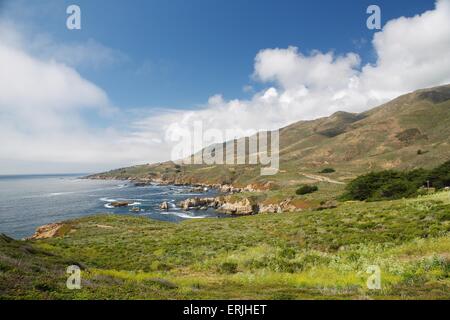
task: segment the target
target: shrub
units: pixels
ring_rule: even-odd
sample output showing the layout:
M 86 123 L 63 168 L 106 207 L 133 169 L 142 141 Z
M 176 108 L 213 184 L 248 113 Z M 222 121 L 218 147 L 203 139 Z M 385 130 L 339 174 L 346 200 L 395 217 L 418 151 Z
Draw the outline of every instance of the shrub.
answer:
M 48 292 L 55 291 L 56 289 L 53 283 L 51 283 L 48 281 L 38 281 L 34 284 L 34 288 L 39 291 L 44 292 Z
M 296 254 L 296 252 L 293 248 L 287 247 L 281 247 L 277 253 L 277 256 L 281 258 L 292 259 L 294 259 Z
M 400 172 L 389 170 L 378 172 L 373 172 L 358 177 L 349 183 L 346 188 L 346 192 L 341 196 L 341 200 L 361 200 L 376 201 L 386 199 L 391 200 L 416 196 L 420 193 L 424 193 L 418 189 L 424 186 L 429 182 L 430 186 L 438 190 L 450 185 L 450 161 L 449 161 L 432 170 L 418 169 L 404 172 Z
M 12 267 L 6 264 L 1 261 L 0 262 L 0 273 L 3 272 L 5 272 L 11 269 L 12 269 Z
M 329 174 L 327 173 L 332 173 L 336 172 L 336 170 L 332 168 L 326 168 L 322 170 L 318 173 Z
M 237 267 L 238 267 L 237 263 L 227 261 L 229 262 L 222 262 L 224 263 L 220 264 L 219 269 L 220 272 L 228 274 L 233 274 L 237 272 Z
M 395 181 L 389 182 L 384 185 L 380 189 L 380 198 L 391 199 L 396 199 L 400 197 L 402 198 L 409 197 L 416 195 L 417 191 L 417 187 L 414 183 L 410 183 L 406 181 L 402 180 Z
M 390 170 L 385 170 L 387 171 L 373 172 L 358 177 L 349 183 L 346 188 L 346 192 L 341 199 L 346 200 L 354 200 L 365 201 L 363 200 L 375 201 L 385 199 L 398 199 L 417 195 L 417 190 L 423 185 L 424 177 L 424 172 L 420 171 L 412 171 L 408 173 L 398 172 Z
M 450 161 L 448 161 L 443 164 L 439 166 L 434 169 L 427 175 L 426 180 L 430 181 L 431 186 L 437 189 L 442 189 L 448 186 L 450 186 Z
M 299 195 L 303 195 L 312 193 L 318 191 L 318 187 L 314 185 L 302 185 L 296 190 L 296 194 Z
M 417 151 L 417 155 L 422 155 L 428 153 L 428 151 L 425 151 L 420 149 L 418 150 Z

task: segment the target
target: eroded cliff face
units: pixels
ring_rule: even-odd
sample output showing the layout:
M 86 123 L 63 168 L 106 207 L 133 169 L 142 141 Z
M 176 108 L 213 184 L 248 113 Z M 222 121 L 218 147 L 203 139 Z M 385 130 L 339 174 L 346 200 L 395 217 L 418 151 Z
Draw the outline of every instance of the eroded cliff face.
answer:
M 255 214 L 259 213 L 259 206 L 251 201 L 247 198 L 237 201 L 232 201 L 229 197 L 225 197 L 225 198 L 222 205 L 221 206 L 218 210 L 221 212 L 229 214 L 242 215 L 248 215 Z
M 241 199 L 235 199 L 230 196 L 219 196 L 221 197 L 203 198 L 197 197 L 184 200 L 178 203 L 178 206 L 184 210 L 205 210 L 208 208 L 213 208 L 222 213 L 236 215 L 250 215 L 260 213 L 280 213 L 287 212 L 302 211 L 302 208 L 298 208 L 292 203 L 292 199 L 287 199 L 279 203 L 273 204 L 264 204 L 258 203 L 251 199 L 252 198 L 245 197 Z
M 188 199 L 182 201 L 177 205 L 184 210 L 203 210 L 209 208 L 215 209 L 220 212 L 228 214 L 241 215 L 249 215 L 258 213 L 258 207 L 254 204 L 251 203 L 249 199 L 245 198 L 239 201 L 233 200 L 228 196 L 220 196 L 222 197 L 208 198 L 201 198 L 197 197 Z
M 37 228 L 33 236 L 32 235 L 29 239 L 33 240 L 46 239 L 56 237 L 63 226 L 65 224 L 61 223 L 52 223 Z
M 178 206 L 184 210 L 201 210 L 209 208 L 213 208 L 216 209 L 220 207 L 222 202 L 220 198 L 220 197 L 215 198 L 211 197 L 212 198 L 207 198 L 193 197 L 195 198 L 190 198 L 185 200 L 178 203 Z

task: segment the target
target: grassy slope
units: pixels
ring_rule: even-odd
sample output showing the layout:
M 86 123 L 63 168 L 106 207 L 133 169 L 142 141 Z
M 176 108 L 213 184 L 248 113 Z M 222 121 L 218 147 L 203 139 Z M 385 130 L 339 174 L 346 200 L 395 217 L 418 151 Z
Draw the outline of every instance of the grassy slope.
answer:
M 332 210 L 251 216 L 237 219 L 210 219 L 172 224 L 142 218 L 104 215 L 67 222 L 64 237 L 39 241 L 15 241 L 0 237 L 0 298 L 143 298 L 152 299 L 188 298 L 387 298 L 450 298 L 450 196 L 447 192 L 418 199 L 373 203 L 345 203 Z M 319 192 L 305 196 L 293 196 L 297 184 L 315 182 L 301 173 L 315 173 L 326 167 L 334 167 L 338 172 L 327 175 L 330 179 L 345 181 L 368 170 L 394 168 L 433 167 L 449 159 L 450 85 L 416 92 L 360 115 L 338 113 L 330 117 L 297 123 L 283 129 L 281 135 L 281 172 L 269 179 L 276 182 L 279 188 L 261 193 L 234 195 L 238 197 L 252 196 L 265 203 L 277 203 L 290 196 L 301 207 L 331 199 L 342 192 L 342 185 L 319 182 Z M 175 166 L 172 162 L 119 169 L 99 176 L 106 178 L 162 178 L 181 183 L 231 183 L 238 185 L 266 181 L 267 177 L 259 177 L 259 168 L 248 166 Z M 65 268 L 71 264 L 85 265 L 83 289 L 75 292 L 65 289 Z M 365 286 L 367 265 L 377 264 L 382 268 L 383 291 L 368 291 Z M 402 141 L 397 136 L 416 128 L 421 134 Z M 417 155 L 418 148 L 428 152 Z
M 331 177 L 342 181 L 346 181 L 370 170 L 391 169 L 409 169 L 421 167 L 430 168 L 438 165 L 450 159 L 450 126 L 450 85 L 417 91 L 399 98 L 362 114 L 354 114 L 339 112 L 329 117 L 308 121 L 300 121 L 280 130 L 280 173 L 275 176 L 261 177 L 259 167 L 246 165 L 222 166 L 192 165 L 179 168 L 169 162 L 161 164 L 145 165 L 116 170 L 100 175 L 101 177 L 136 178 L 158 177 L 182 183 L 232 183 L 238 186 L 245 186 L 250 183 L 262 183 L 268 180 L 274 181 L 283 187 L 296 185 L 305 181 L 302 172 L 315 173 L 326 167 L 332 167 L 338 170 Z M 426 152 L 420 155 L 416 154 L 419 149 Z M 415 135 L 407 134 L 412 130 Z
M 0 298 L 94 298 L 145 299 L 256 298 L 279 299 L 320 298 L 340 299 L 345 298 L 450 298 L 450 194 L 447 192 L 415 199 L 373 203 L 350 202 L 341 204 L 337 209 L 321 211 L 306 211 L 298 213 L 261 215 L 238 218 L 196 220 L 177 224 L 160 222 L 143 218 L 107 215 L 84 218 L 67 223 L 63 237 L 53 239 L 25 242 L 0 240 Z M 88 267 L 83 272 L 83 289 L 74 291 L 65 290 L 65 267 L 75 263 Z M 383 291 L 371 291 L 366 288 L 366 267 L 375 264 L 381 266 Z

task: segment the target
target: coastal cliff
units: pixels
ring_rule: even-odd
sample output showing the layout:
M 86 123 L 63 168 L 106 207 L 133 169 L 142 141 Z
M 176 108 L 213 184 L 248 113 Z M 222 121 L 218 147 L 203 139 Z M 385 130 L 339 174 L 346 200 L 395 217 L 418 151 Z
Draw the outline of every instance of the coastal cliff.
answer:
M 251 215 L 259 213 L 280 213 L 287 212 L 302 211 L 302 208 L 297 207 L 288 199 L 276 204 L 266 204 L 258 203 L 253 197 L 242 197 L 241 199 L 237 199 L 231 196 L 219 196 L 221 197 L 209 198 L 201 198 L 197 197 L 188 199 L 180 202 L 179 207 L 185 210 L 203 210 L 209 208 L 213 208 L 225 214 L 238 215 Z

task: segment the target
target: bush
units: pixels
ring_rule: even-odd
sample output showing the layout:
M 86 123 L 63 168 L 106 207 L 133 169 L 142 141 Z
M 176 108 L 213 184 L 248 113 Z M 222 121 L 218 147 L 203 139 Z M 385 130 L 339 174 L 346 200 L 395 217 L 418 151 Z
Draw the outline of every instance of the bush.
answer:
M 358 177 L 352 181 L 347 185 L 345 194 L 340 198 L 344 200 L 376 201 L 386 199 L 391 200 L 416 196 L 420 193 L 419 189 L 427 185 L 428 182 L 433 189 L 440 190 L 450 185 L 450 161 L 449 161 L 432 170 L 418 169 L 404 172 L 400 172 L 389 170 L 378 172 L 373 172 Z
M 312 193 L 318 191 L 318 187 L 314 185 L 302 185 L 296 190 L 296 194 L 299 195 L 303 195 Z
M 408 173 L 398 172 L 390 170 L 385 170 L 387 171 L 373 172 L 358 177 L 349 183 L 346 188 L 346 192 L 342 197 L 343 200 L 356 200 L 363 201 L 365 200 L 374 201 L 386 199 L 398 199 L 417 195 L 417 191 L 423 184 L 425 172 L 416 170 Z
M 398 181 L 393 181 L 386 184 L 382 186 L 380 190 L 381 194 L 380 193 L 380 198 L 393 199 L 410 197 L 416 195 L 418 187 L 413 183 L 409 183 L 406 181 L 400 180 Z
M 327 173 L 332 173 L 336 172 L 336 170 L 332 168 L 326 168 L 324 169 L 318 173 L 329 174 Z
M 448 161 L 443 164 L 439 166 L 434 169 L 427 175 L 426 180 L 430 181 L 430 186 L 433 187 L 437 189 L 442 189 L 446 187 L 450 186 L 450 161 Z
M 233 274 L 237 272 L 237 267 L 238 267 L 237 263 L 233 262 L 223 262 L 219 267 L 219 271 L 222 273 L 229 274 Z

